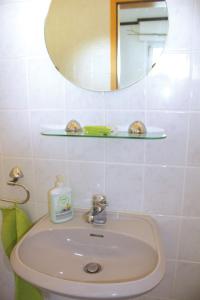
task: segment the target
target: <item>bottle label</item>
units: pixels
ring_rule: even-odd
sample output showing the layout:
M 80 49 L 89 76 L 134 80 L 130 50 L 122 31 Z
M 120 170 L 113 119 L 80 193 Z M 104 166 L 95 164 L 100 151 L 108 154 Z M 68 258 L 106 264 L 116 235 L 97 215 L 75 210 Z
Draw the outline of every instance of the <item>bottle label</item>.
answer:
M 56 218 L 57 220 L 61 220 L 65 218 L 67 219 L 67 218 L 72 216 L 72 210 L 71 197 L 69 195 L 63 194 L 64 195 L 59 195 L 57 199 L 56 212 Z

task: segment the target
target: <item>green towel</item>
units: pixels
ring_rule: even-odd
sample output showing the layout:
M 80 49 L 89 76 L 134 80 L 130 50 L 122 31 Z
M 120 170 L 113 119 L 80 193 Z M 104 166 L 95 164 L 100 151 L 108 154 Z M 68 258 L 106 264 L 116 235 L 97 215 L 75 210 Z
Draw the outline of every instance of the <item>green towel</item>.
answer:
M 5 253 L 9 257 L 15 245 L 26 232 L 30 229 L 32 225 L 30 220 L 26 214 L 23 210 L 16 206 L 11 208 L 1 208 L 3 218 L 1 236 L 4 249 Z M 43 298 L 39 290 L 34 287 L 30 284 L 19 277 L 15 273 L 15 285 L 16 289 L 15 294 L 15 300 L 42 300 Z

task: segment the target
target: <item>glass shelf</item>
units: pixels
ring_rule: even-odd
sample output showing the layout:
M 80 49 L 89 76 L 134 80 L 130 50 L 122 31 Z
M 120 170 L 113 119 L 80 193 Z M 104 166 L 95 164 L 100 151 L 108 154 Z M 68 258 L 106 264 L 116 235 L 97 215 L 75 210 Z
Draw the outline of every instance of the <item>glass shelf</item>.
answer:
M 125 131 L 121 131 L 113 132 L 107 135 L 99 135 L 83 133 L 84 132 L 78 133 L 73 133 L 65 132 L 65 130 L 64 130 L 58 129 L 60 130 L 44 130 L 40 133 L 43 135 L 48 136 L 55 136 L 75 138 L 75 137 L 82 138 L 94 138 L 123 139 L 141 139 L 150 140 L 163 139 L 167 137 L 167 135 L 163 132 L 162 128 L 161 131 L 148 132 L 145 134 L 129 134 L 129 133 Z

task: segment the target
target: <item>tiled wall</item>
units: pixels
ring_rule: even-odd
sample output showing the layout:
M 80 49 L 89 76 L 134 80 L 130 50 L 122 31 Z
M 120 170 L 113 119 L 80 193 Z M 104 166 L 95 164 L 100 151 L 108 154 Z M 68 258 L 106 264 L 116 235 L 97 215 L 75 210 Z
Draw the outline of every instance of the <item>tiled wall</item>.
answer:
M 115 93 L 95 93 L 82 90 L 65 81 L 54 68 L 47 54 L 43 39 L 43 23 L 49 0 L 0 0 L 0 183 L 0 195 L 15 196 L 12 188 L 8 189 L 5 184 L 11 167 L 17 164 L 21 166 L 25 175 L 23 182 L 31 189 L 31 201 L 25 207 L 34 220 L 47 212 L 47 191 L 52 185 L 56 174 L 65 174 L 68 184 L 72 187 L 76 206 L 89 207 L 92 193 L 99 192 L 106 194 L 110 205 L 109 209 L 140 211 L 153 215 L 159 223 L 168 260 L 166 276 L 160 285 L 140 300 L 200 300 L 200 294 L 200 112 L 200 0 L 168 0 L 170 23 L 169 37 L 166 50 L 153 72 L 145 79 L 129 88 Z M 41 124 L 62 124 L 73 118 L 77 119 L 83 124 L 101 124 L 126 125 L 137 119 L 144 120 L 147 125 L 164 127 L 169 137 L 161 141 L 114 141 L 94 140 L 67 140 L 62 138 L 42 137 L 39 132 Z M 8 262 L 0 250 L 0 300 L 13 300 L 12 278 Z

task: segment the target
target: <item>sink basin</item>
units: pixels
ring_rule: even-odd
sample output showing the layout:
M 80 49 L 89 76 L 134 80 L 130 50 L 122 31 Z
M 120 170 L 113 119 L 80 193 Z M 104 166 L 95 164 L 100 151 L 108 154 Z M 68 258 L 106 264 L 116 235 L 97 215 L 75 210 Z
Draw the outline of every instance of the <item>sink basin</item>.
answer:
M 121 299 L 135 296 L 147 292 L 158 284 L 164 275 L 165 267 L 165 260 L 156 224 L 149 216 L 115 212 L 108 212 L 108 220 L 106 224 L 102 225 L 94 225 L 86 223 L 83 217 L 85 210 L 77 210 L 73 220 L 60 224 L 54 224 L 50 222 L 47 216 L 38 222 L 22 239 L 13 250 L 11 257 L 11 263 L 16 273 L 21 277 L 43 290 L 47 290 L 56 294 L 82 299 Z

